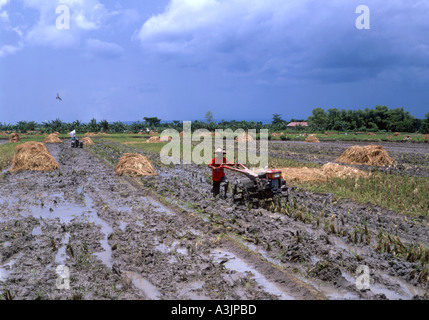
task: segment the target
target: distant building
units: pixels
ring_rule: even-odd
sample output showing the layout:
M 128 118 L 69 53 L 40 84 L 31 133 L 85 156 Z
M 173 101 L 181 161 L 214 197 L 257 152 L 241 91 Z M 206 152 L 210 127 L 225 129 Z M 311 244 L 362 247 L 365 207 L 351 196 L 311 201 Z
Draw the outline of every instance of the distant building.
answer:
M 292 122 L 287 125 L 288 128 L 293 128 L 291 129 L 298 127 L 308 127 L 308 122 Z

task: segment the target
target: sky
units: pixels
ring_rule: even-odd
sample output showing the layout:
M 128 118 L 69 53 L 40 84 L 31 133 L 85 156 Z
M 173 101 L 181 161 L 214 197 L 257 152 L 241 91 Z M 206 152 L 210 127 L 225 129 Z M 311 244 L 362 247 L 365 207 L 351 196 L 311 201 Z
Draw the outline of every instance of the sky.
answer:
M 164 120 L 201 120 L 209 109 L 217 120 L 268 120 L 277 112 L 284 119 L 306 119 L 314 108 L 361 109 L 384 105 L 394 108 L 403 107 L 418 119 L 429 113 L 429 0 L 322 0 L 88 0 L 0 0 L 0 122 L 63 120 L 69 122 L 76 120 L 87 122 L 92 119 L 114 121 L 142 121 L 144 117 L 158 117 Z M 365 11 L 357 10 L 360 5 L 366 5 Z M 62 100 L 56 99 L 58 92 Z

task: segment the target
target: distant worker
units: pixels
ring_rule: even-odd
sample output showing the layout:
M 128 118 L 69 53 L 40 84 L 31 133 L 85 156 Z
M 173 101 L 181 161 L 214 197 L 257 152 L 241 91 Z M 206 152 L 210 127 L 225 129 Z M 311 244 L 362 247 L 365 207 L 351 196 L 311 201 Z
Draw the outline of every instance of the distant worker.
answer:
M 75 140 L 76 138 L 76 133 L 75 129 L 69 133 L 72 140 Z
M 212 170 L 213 190 L 213 197 L 219 196 L 221 187 L 224 189 L 224 193 L 220 196 L 225 199 L 227 197 L 227 193 L 229 182 L 225 175 L 224 169 L 219 167 L 223 164 L 233 165 L 233 163 L 229 163 L 225 156 L 226 152 L 224 149 L 218 148 L 215 152 L 215 156 L 208 165 Z

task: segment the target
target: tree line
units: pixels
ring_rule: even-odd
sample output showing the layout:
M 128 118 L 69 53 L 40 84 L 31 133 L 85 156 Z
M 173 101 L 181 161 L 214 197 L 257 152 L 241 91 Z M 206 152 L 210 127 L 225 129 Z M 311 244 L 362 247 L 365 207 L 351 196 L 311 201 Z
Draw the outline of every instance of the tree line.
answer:
M 355 110 L 340 110 L 336 108 L 325 110 L 321 108 L 315 108 L 307 119 L 291 119 L 291 122 L 308 122 L 309 127 L 295 127 L 293 131 L 309 131 L 313 132 L 336 131 L 388 132 L 394 132 L 429 133 L 429 113 L 425 114 L 425 119 L 417 119 L 402 108 L 390 109 L 386 106 L 377 106 L 373 109 Z M 131 132 L 135 133 L 146 130 L 159 131 L 166 129 L 174 129 L 181 132 L 183 125 L 182 121 L 176 120 L 165 122 L 156 117 L 145 117 L 141 120 L 128 124 L 120 121 L 110 122 L 104 119 L 100 121 L 93 119 L 86 124 L 78 120 L 71 122 L 65 122 L 59 119 L 38 123 L 34 121 L 20 121 L 15 124 L 0 123 L 0 131 L 14 131 L 25 133 L 29 131 L 54 132 L 67 133 L 75 129 L 78 133 L 93 132 L 107 132 L 116 133 Z M 233 130 L 242 129 L 246 130 L 251 129 L 266 129 L 279 132 L 286 130 L 289 122 L 282 119 L 281 114 L 273 114 L 272 123 L 264 124 L 260 122 L 250 121 L 222 120 L 217 122 L 213 120 L 213 115 L 210 110 L 205 117 L 205 121 L 196 120 L 192 122 L 192 130 L 205 129 L 212 131 L 219 129 L 229 129 Z

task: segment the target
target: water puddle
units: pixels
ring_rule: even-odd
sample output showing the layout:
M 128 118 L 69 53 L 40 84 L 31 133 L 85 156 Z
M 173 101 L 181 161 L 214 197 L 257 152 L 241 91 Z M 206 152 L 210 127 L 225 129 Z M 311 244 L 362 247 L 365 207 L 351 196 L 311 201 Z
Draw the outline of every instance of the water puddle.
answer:
M 133 285 L 137 288 L 143 292 L 147 299 L 152 300 L 160 300 L 160 299 L 162 295 L 155 286 L 152 285 L 148 280 L 144 278 L 139 274 L 135 272 L 128 271 L 124 271 L 125 277 L 130 280 Z
M 219 263 L 227 259 L 224 265 L 227 269 L 233 270 L 239 273 L 244 274 L 249 273 L 253 274 L 255 282 L 259 285 L 267 292 L 273 295 L 277 296 L 282 300 L 295 300 L 293 297 L 280 290 L 276 285 L 271 282 L 254 268 L 242 260 L 232 253 L 225 251 L 221 249 L 216 249 L 211 252 L 211 256 L 213 257 L 213 261 Z
M 376 294 L 383 294 L 390 300 L 409 300 L 413 298 L 413 296 L 418 295 L 422 296 L 425 294 L 425 290 L 413 286 L 405 283 L 405 282 L 395 277 L 390 276 L 384 272 L 380 272 L 377 270 L 374 272 L 377 273 L 383 278 L 389 282 L 392 286 L 397 288 L 397 290 L 393 289 L 387 288 L 383 285 L 379 283 L 373 282 L 370 283 L 370 291 Z M 353 284 L 355 283 L 356 279 L 355 277 L 343 271 L 342 275 L 347 281 Z
M 59 248 L 55 258 L 55 263 L 58 265 L 65 265 L 65 262 L 67 258 L 66 251 L 66 247 L 69 242 L 70 236 L 70 234 L 68 233 L 63 237 L 61 245 Z
M 41 226 L 39 226 L 34 228 L 33 228 L 32 232 L 32 236 L 38 236 L 43 234 Z
M 94 255 L 102 261 L 107 267 L 111 268 L 113 264 L 112 259 L 112 251 L 110 246 L 108 243 L 108 237 L 113 231 L 112 227 L 99 217 L 97 213 L 93 208 L 93 201 L 88 195 L 84 195 L 84 204 L 79 204 L 71 203 L 64 200 L 63 195 L 59 194 L 54 194 L 44 199 L 44 205 L 35 206 L 30 208 L 29 212 L 20 212 L 25 218 L 30 216 L 44 220 L 53 219 L 51 220 L 59 219 L 61 224 L 69 224 L 73 221 L 82 221 L 93 224 L 100 227 L 100 231 L 103 235 L 100 244 L 104 251 L 94 253 Z M 65 258 L 65 247 L 69 240 L 69 235 L 68 233 L 62 242 L 63 246 L 60 248 L 55 261 L 60 264 L 64 264 Z M 42 233 L 41 227 L 35 227 L 32 232 L 33 235 L 41 235 Z

